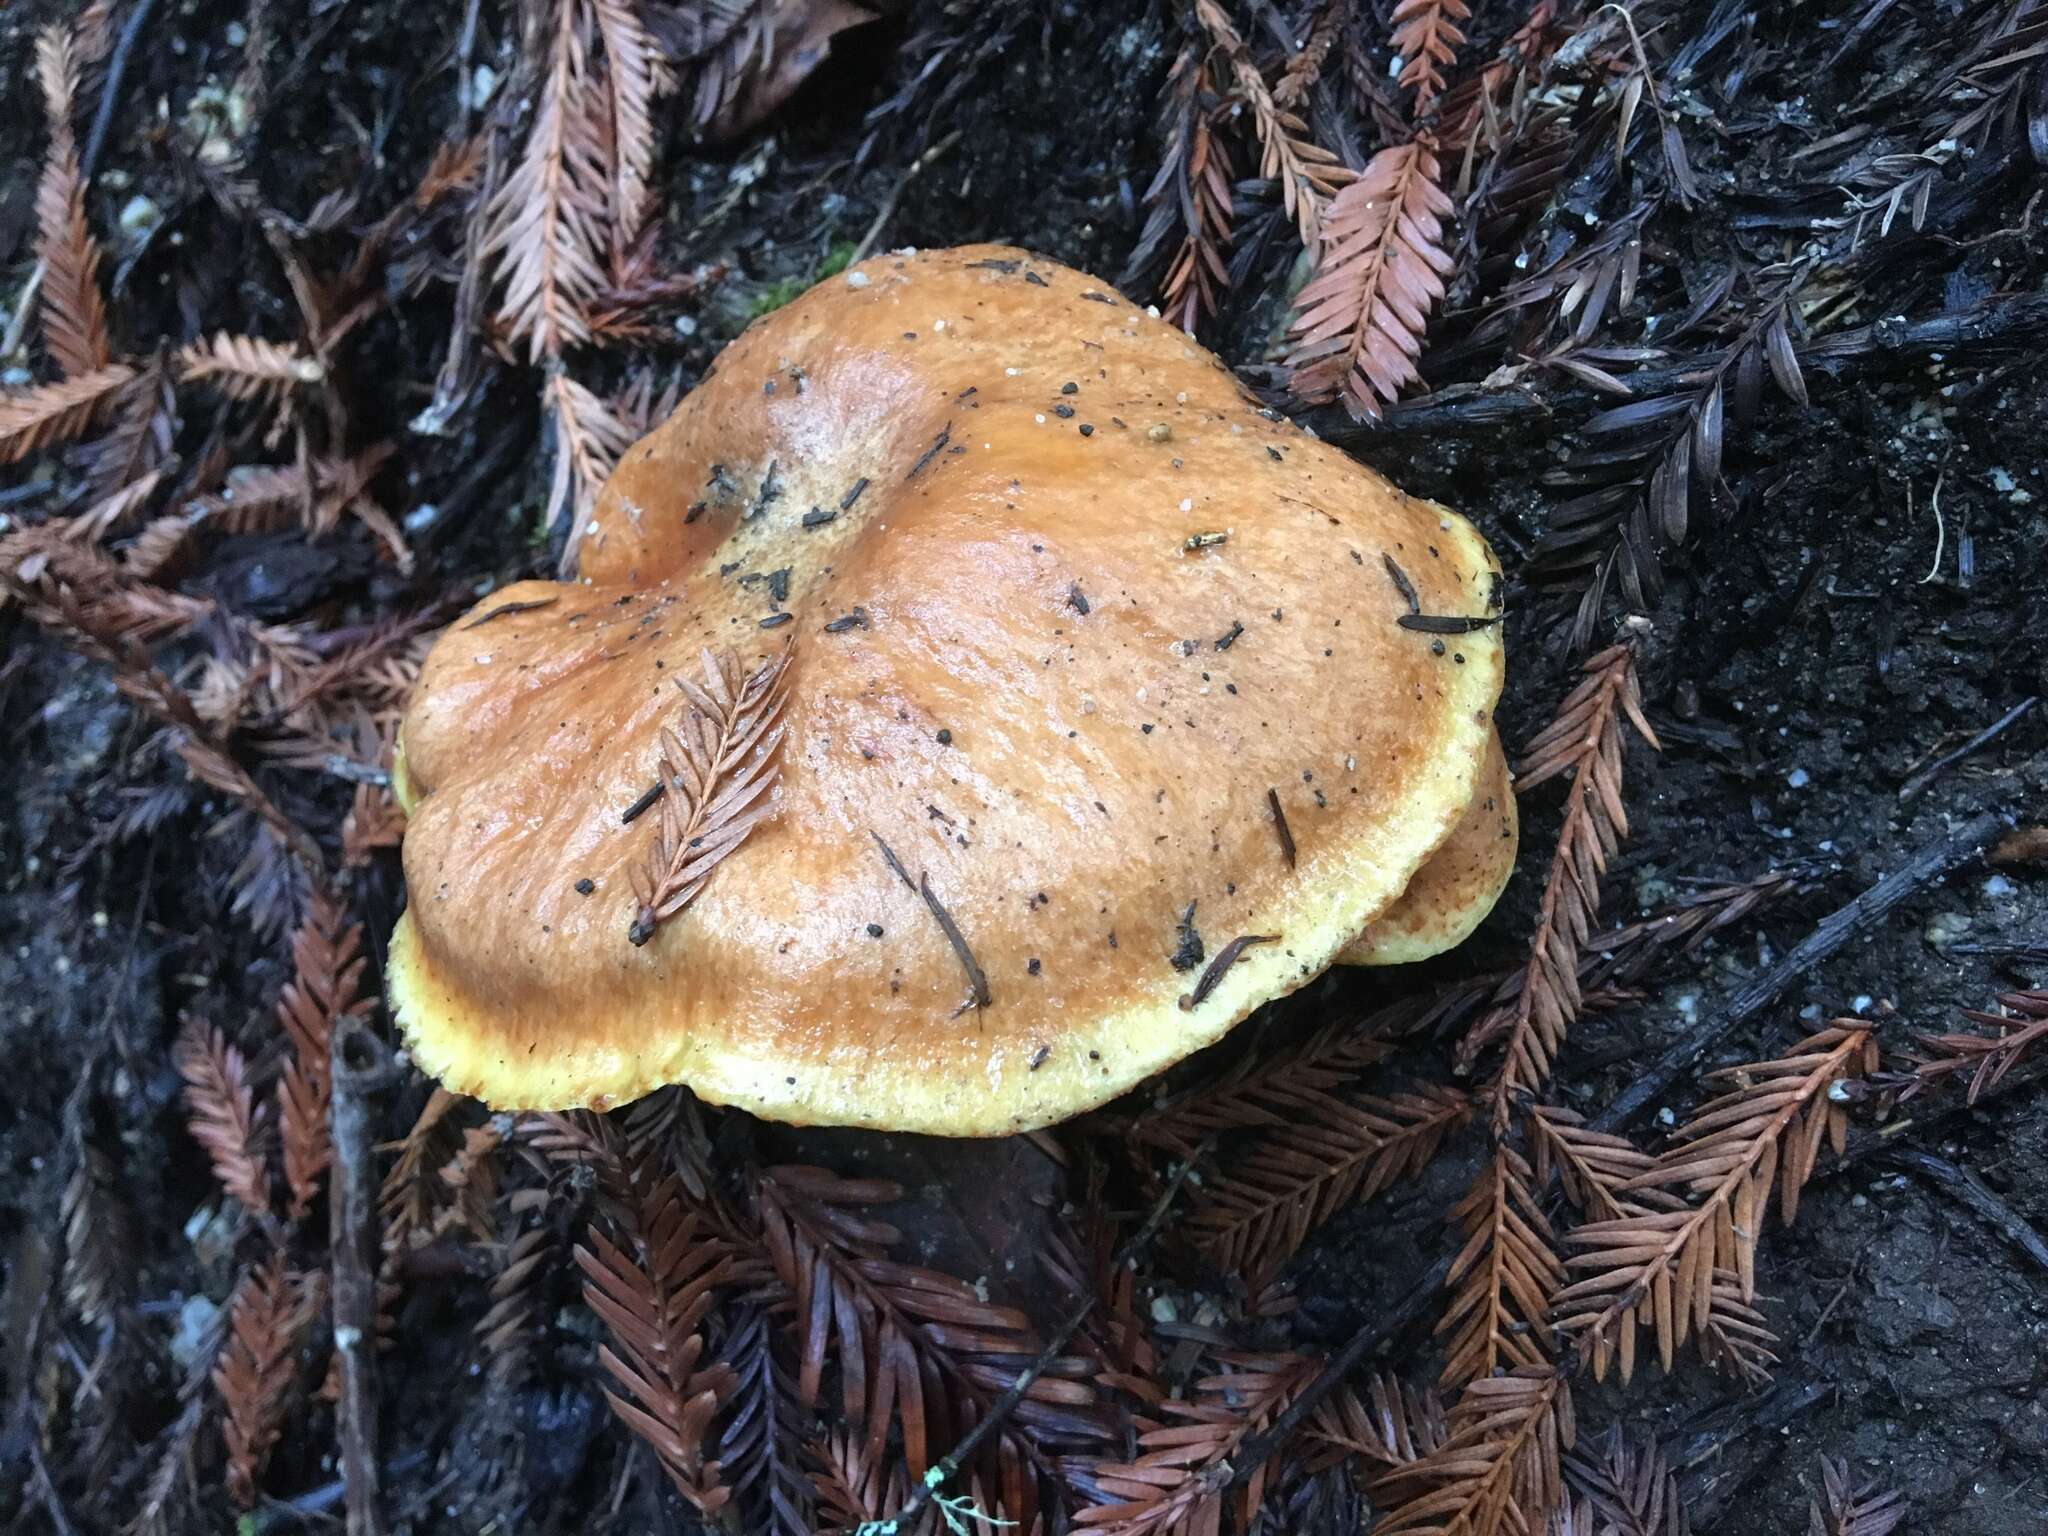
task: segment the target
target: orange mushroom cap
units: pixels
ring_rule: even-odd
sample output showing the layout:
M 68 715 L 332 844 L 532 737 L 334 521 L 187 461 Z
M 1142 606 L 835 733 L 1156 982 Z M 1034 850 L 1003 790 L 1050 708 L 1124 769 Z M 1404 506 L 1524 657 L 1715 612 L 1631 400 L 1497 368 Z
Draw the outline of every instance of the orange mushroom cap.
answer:
M 664 424 L 624 456 L 586 525 L 579 581 L 515 583 L 444 633 L 428 658 L 401 729 L 409 904 L 392 942 L 388 989 L 418 1064 L 451 1087 L 503 1108 L 616 1104 L 670 1082 L 772 1118 L 969 1135 L 1011 1134 L 1085 1110 L 1216 1039 L 1260 1004 L 1310 980 L 1389 908 L 1467 813 L 1485 765 L 1503 673 L 1495 558 L 1469 522 L 1410 496 L 1255 402 L 1217 359 L 1098 280 L 1008 247 L 878 257 L 833 278 L 745 331 Z M 647 922 L 650 846 L 664 837 L 687 878 L 662 889 L 676 905 Z M 627 823 L 662 772 L 660 804 Z
M 1512 874 L 1518 843 L 1519 825 L 1511 773 L 1497 734 L 1490 739 L 1478 784 L 1465 812 L 1447 840 L 1416 873 L 1401 897 L 1339 954 L 1342 964 L 1385 965 L 1415 962 L 1449 950 L 1465 940 L 1492 909 Z

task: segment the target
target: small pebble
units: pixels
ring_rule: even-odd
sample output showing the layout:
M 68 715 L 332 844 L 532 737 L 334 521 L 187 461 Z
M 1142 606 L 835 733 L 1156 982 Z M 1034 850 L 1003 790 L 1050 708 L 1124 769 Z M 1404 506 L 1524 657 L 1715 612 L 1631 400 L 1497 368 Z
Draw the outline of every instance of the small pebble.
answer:
M 1973 924 L 1970 915 L 1957 911 L 1950 910 L 1938 912 L 1929 919 L 1923 931 L 1928 943 L 1937 948 L 1944 948 L 1969 931 Z

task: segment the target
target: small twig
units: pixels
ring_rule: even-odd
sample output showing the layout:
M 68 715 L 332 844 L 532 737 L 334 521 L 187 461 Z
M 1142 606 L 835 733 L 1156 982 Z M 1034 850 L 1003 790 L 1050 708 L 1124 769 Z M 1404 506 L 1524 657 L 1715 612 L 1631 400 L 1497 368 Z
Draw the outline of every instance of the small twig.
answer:
M 1947 1190 L 2044 1271 L 2048 1271 L 2048 1240 L 1974 1174 L 1951 1161 L 1920 1150 L 1898 1149 L 1888 1154 L 1885 1161 L 1929 1179 Z
M 1261 1466 L 1290 1440 L 1297 1429 L 1340 1384 L 1369 1359 L 1376 1358 L 1388 1345 L 1421 1323 L 1439 1301 L 1456 1254 L 1448 1250 L 1409 1289 L 1393 1307 L 1360 1326 L 1267 1429 L 1244 1440 L 1230 1459 L 1229 1487 L 1244 1487 L 1258 1472 Z
M 4 335 L 0 337 L 0 357 L 15 358 L 24 346 L 28 326 L 37 308 L 37 300 L 46 272 L 45 264 L 38 260 L 16 297 L 13 315 Z
M 1801 1342 L 1800 1353 L 1804 1354 L 1813 1347 L 1821 1332 L 1841 1303 L 1855 1287 L 1855 1276 L 1853 1265 L 1850 1277 L 1839 1286 L 1826 1304 Z
M 1816 1171 L 1816 1179 L 1835 1178 L 1872 1159 L 1883 1159 L 1895 1149 L 1964 1120 L 1981 1120 L 1991 1103 L 2008 1098 L 2048 1082 L 2048 1064 L 2019 1067 L 1985 1088 L 1973 1102 L 1961 1095 L 1929 1113 L 1893 1118 L 1874 1127 L 1853 1129 L 1844 1152 Z M 1929 1101 L 1915 1101 L 1916 1108 Z
M 2039 701 L 2038 696 L 2029 696 L 2011 708 L 1995 722 L 1973 736 L 1961 746 L 1939 758 L 1923 770 L 1911 776 L 1898 792 L 1899 801 L 1905 802 L 1916 798 L 1945 770 L 1988 744 L 2030 712 Z
M 852 1536 L 892 1536 L 910 1529 L 948 1481 L 954 1477 L 1003 1425 L 1035 1382 L 1063 1355 L 1067 1346 L 1098 1303 L 1099 1295 L 1091 1293 L 1080 1301 L 1053 1332 L 1043 1350 L 988 1406 L 977 1423 L 948 1453 L 928 1469 L 921 1485 L 886 1519 L 864 1523 Z M 1112 1271 L 1139 1258 L 1160 1230 L 1184 1181 L 1209 1150 L 1210 1138 L 1174 1170 L 1141 1226 L 1117 1249 L 1111 1260 Z
M 1980 350 L 2022 353 L 2037 347 L 2048 328 L 2048 294 L 2027 293 L 1989 299 L 1967 309 L 1916 320 L 1888 317 L 1864 326 L 1834 332 L 1794 349 L 1801 368 L 1819 371 L 1838 382 L 1880 366 L 1903 365 L 1939 353 L 1949 355 Z M 1379 423 L 1360 427 L 1337 409 L 1309 412 L 1302 421 L 1335 445 L 1354 449 L 1395 436 L 1489 433 L 1551 415 L 1559 398 L 1517 383 L 1504 387 L 1456 385 L 1387 406 Z M 1626 380 L 1636 397 L 1645 399 L 1696 384 L 1704 360 L 1694 355 L 1631 371 Z
M 1269 787 L 1267 794 L 1267 802 L 1284 861 L 1290 869 L 1297 866 L 1297 848 L 1276 789 Z
M 37 1497 L 45 1512 L 50 1518 L 56 1536 L 79 1536 L 76 1526 L 71 1522 L 66 1505 L 46 1460 L 40 1433 L 32 1433 L 29 1438 L 29 1454 L 37 1485 Z
M 2048 945 L 2037 943 L 1979 943 L 1959 942 L 1948 946 L 1948 954 L 1956 956 L 2022 958 L 2035 963 L 2048 963 Z
M 1835 1395 L 1838 1386 L 1831 1381 L 1785 1382 L 1758 1400 L 1745 1397 L 1712 1414 L 1686 1440 L 1666 1444 L 1666 1458 L 1681 1477 L 1682 1500 L 1695 1525 L 1703 1528 L 1772 1462 L 1772 1454 L 1783 1442 L 1779 1432 Z M 1726 1454 L 1736 1442 L 1765 1447 L 1765 1454 L 1753 1460 L 1737 1461 Z M 1701 1466 L 1708 1470 L 1687 1476 Z
M 1611 11 L 1620 18 L 1628 34 L 1643 85 L 1643 94 L 1653 109 L 1661 132 L 1668 136 L 1672 131 L 1671 120 L 1656 83 L 1656 74 L 1651 65 L 1632 12 L 1626 5 L 1611 0 L 1588 18 L 1590 22 Z M 1690 199 L 1681 185 L 1674 184 L 1673 188 L 1681 205 L 1690 206 Z M 1626 159 L 1627 145 L 1617 146 L 1617 162 Z
M 81 180 L 90 182 L 102 151 L 118 101 L 121 82 L 136 45 L 154 7 L 155 0 L 136 0 L 110 54 L 93 120 L 81 157 Z
M 914 480 L 949 443 L 951 422 L 947 421 L 931 444 L 915 462 L 905 476 L 905 481 Z
M 1755 1017 L 1794 981 L 1811 973 L 1818 964 L 1858 934 L 1874 926 L 1901 903 L 1961 865 L 1973 860 L 2007 822 L 2000 814 L 1985 811 L 1951 833 L 1922 847 L 1903 865 L 1821 921 L 1812 932 L 1777 963 L 1750 980 L 1723 1008 L 1685 1035 L 1624 1090 L 1593 1123 L 1593 1130 L 1614 1132 L 1638 1116 L 1721 1041 Z
M 494 115 L 485 121 L 485 162 L 464 227 L 462 262 L 454 298 L 454 312 L 447 348 L 436 376 L 431 400 L 409 423 L 412 431 L 429 436 L 447 436 L 454 418 L 477 384 L 478 370 L 474 338 L 481 333 L 488 288 L 484 248 L 489 236 L 490 214 L 506 174 L 506 144 Z M 531 59 L 523 56 L 519 74 L 500 88 L 500 103 L 516 99 L 531 85 Z
M 263 1536 L 267 1532 L 306 1523 L 306 1517 L 320 1514 L 345 1501 L 346 1480 L 336 1479 L 289 1499 L 271 1502 L 242 1518 L 237 1528 L 239 1536 Z M 382 1474 L 395 1480 L 427 1465 L 428 1453 L 422 1449 L 413 1449 L 399 1454 L 384 1464 Z
M 663 780 L 657 779 L 644 790 L 621 814 L 621 824 L 630 824 L 654 805 L 661 797 L 664 792 Z
M 18 1353 L 21 1378 L 5 1424 L 0 1424 L 0 1468 L 5 1468 L 19 1453 L 26 1456 L 36 1493 L 59 1536 L 78 1536 L 44 1457 L 35 1390 L 44 1335 L 54 1309 L 54 1298 L 63 1264 L 61 1226 L 54 1243 L 41 1247 L 31 1260 L 24 1256 L 16 1286 L 36 1286 Z
M 915 892 L 918 888 L 896 854 L 879 834 L 871 831 L 871 835 L 876 843 L 886 865 L 902 882 L 906 887 Z
M 378 1192 L 371 1097 L 396 1078 L 396 1069 L 381 1041 L 361 1017 L 346 1013 L 335 1021 L 330 1045 L 332 1170 L 330 1194 L 333 1330 L 342 1386 L 337 1414 L 346 1497 L 347 1536 L 380 1536 L 384 1529 L 380 1500 L 375 1334 L 377 1306 Z
M 969 981 L 971 1005 L 977 1009 L 989 1007 L 991 996 L 987 975 L 977 961 L 956 922 L 929 885 L 928 878 L 921 875 L 916 888 L 961 963 Z
M 390 787 L 391 773 L 380 766 L 364 763 L 340 753 L 329 753 L 322 763 L 322 770 L 331 777 L 354 783 L 367 784 L 379 787 Z
M 474 629 L 502 616 L 546 608 L 556 603 L 558 598 L 550 597 L 504 603 L 459 626 L 463 630 Z
M 892 216 L 905 188 L 930 164 L 950 150 L 962 136 L 962 130 L 955 130 L 924 151 L 908 168 L 890 191 L 848 262 L 849 267 L 864 260 L 874 249 L 888 221 Z
M 1502 616 L 1497 614 L 1482 617 L 1410 613 L 1397 616 L 1397 624 L 1404 629 L 1438 635 L 1455 635 L 1481 631 L 1501 622 Z
M 469 135 L 472 112 L 472 60 L 479 19 L 480 0 L 467 0 L 455 50 L 456 102 L 457 114 L 454 137 L 459 140 Z
M 1390 554 L 1382 553 L 1383 566 L 1406 604 L 1408 613 L 1415 616 L 1421 613 L 1419 596 L 1412 582 L 1403 569 Z
M 1705 1412 L 1690 1425 L 1669 1436 L 1659 1436 L 1665 1457 L 1674 1471 L 1683 1472 L 1704 1463 L 1719 1460 L 1733 1441 L 1777 1429 L 1834 1391 L 1832 1386 L 1785 1382 L 1759 1398 L 1741 1398 Z
M 1215 955 L 1202 973 L 1192 991 L 1179 997 L 1178 1004 L 1182 1011 L 1191 1011 L 1205 1002 L 1246 949 L 1253 946 L 1278 942 L 1281 935 L 1246 934 L 1234 938 Z

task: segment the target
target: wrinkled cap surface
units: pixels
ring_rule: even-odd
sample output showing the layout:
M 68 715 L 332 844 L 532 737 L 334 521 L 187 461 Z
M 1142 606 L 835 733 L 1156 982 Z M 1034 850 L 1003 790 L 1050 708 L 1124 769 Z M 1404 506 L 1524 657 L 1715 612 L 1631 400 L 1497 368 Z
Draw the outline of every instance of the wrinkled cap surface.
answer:
M 501 1108 L 615 1104 L 670 1082 L 772 1118 L 972 1135 L 1010 1134 L 1089 1108 L 1217 1038 L 1259 1004 L 1309 981 L 1395 902 L 1475 799 L 1502 681 L 1497 564 L 1477 531 L 1260 408 L 1214 357 L 1098 280 L 1012 248 L 981 247 L 875 258 L 748 328 L 665 424 L 628 452 L 599 498 L 575 583 L 520 582 L 447 630 L 428 659 L 401 731 L 408 906 L 391 946 L 390 994 L 420 1066 Z M 743 679 L 785 652 L 781 734 L 752 833 L 709 872 L 695 901 L 633 944 L 634 879 L 662 817 L 621 818 L 655 780 L 663 730 L 693 730 L 678 676 L 703 685 L 706 656 Z

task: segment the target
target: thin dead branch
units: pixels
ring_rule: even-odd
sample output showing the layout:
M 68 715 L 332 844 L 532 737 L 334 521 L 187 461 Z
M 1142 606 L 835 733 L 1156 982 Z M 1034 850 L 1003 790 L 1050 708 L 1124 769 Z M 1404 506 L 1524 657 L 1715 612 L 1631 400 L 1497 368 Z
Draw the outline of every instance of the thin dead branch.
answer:
M 1222 1079 L 1145 1112 L 1127 1127 L 1115 1122 L 1114 1132 L 1185 1157 L 1206 1138 L 1217 1132 L 1244 1129 L 1283 1130 L 1297 1120 L 1305 1107 L 1333 1094 L 1387 1056 L 1401 1038 L 1440 1026 L 1476 1004 L 1486 993 L 1485 983 L 1457 983 L 1436 993 L 1401 999 L 1362 1018 L 1340 1018 L 1323 1025 L 1292 1049 L 1239 1056 Z
M 1589 1518 L 1581 1524 L 1586 1533 L 1609 1532 L 1616 1536 L 1689 1536 L 1690 1524 L 1677 1481 L 1655 1443 L 1638 1443 L 1623 1435 L 1619 1426 L 1612 1426 L 1593 1446 L 1564 1458 L 1563 1473 L 1568 1484 L 1588 1506 Z
M 1412 1466 L 1440 1449 L 1449 1434 L 1443 1407 L 1434 1391 L 1417 1391 L 1403 1385 L 1390 1371 L 1371 1372 L 1365 1398 L 1343 1386 L 1318 1405 L 1301 1430 L 1308 1449 L 1304 1461 L 1312 1468 L 1331 1455 L 1362 1458 L 1375 1478 Z
M 1192 335 L 1215 312 L 1230 281 L 1226 253 L 1231 237 L 1233 213 L 1232 169 L 1229 145 L 1218 131 L 1216 98 L 1220 95 L 1213 64 L 1191 46 L 1180 54 L 1168 83 L 1169 146 L 1145 198 L 1151 211 L 1123 278 L 1128 287 L 1153 268 L 1169 237 L 1178 236 L 1178 245 L 1159 287 L 1162 314 Z
M 347 1536 L 381 1536 L 384 1529 L 376 1356 L 383 1305 L 377 1268 L 381 1242 L 373 1151 L 374 1097 L 396 1077 L 395 1064 L 361 1014 L 339 1007 L 349 971 L 331 969 L 353 931 L 336 934 L 340 913 L 332 908 L 315 913 L 325 931 L 307 941 L 315 975 L 327 968 L 335 981 L 320 1004 L 328 1031 L 332 1176 L 329 1206 L 328 1251 L 332 1287 L 333 1351 L 331 1370 L 343 1484 Z
M 1803 262 L 1785 269 L 1755 300 L 1748 323 L 1698 369 L 1688 370 L 1680 387 L 1660 395 L 1645 394 L 1597 412 L 1580 424 L 1588 447 L 1545 479 L 1576 492 L 1554 509 L 1530 571 L 1539 579 L 1583 586 L 1571 633 L 1575 648 L 1588 647 L 1612 598 L 1618 597 L 1632 611 L 1645 611 L 1663 592 L 1663 557 L 1687 542 L 1696 510 L 1723 496 L 1721 468 L 1726 427 L 1748 421 L 1757 408 L 1766 376 L 1786 399 L 1803 410 L 1809 400 L 1795 342 L 1799 324 L 1798 300 L 1811 270 Z M 1598 267 L 1589 290 L 1576 278 L 1563 290 L 1566 303 L 1584 302 L 1578 335 L 1590 336 L 1593 312 L 1605 310 L 1608 295 L 1618 292 L 1624 302 L 1635 281 L 1626 241 L 1618 252 L 1619 279 Z M 1735 291 L 1736 274 L 1731 268 L 1722 285 L 1708 290 L 1712 309 Z
M 627 0 L 590 0 L 596 29 L 604 44 L 606 97 L 610 113 L 609 150 L 610 171 L 607 221 L 611 232 L 610 267 L 614 282 L 630 267 L 629 255 L 640 243 L 650 215 L 648 195 L 655 148 L 653 113 L 657 88 L 666 77 L 666 69 L 636 7 Z
M 1329 55 L 1348 19 L 1348 0 L 1320 0 L 1312 15 L 1300 48 L 1289 57 L 1273 90 L 1275 105 L 1283 110 L 1295 111 L 1305 106 L 1314 88 L 1322 76 Z
M 289 345 L 221 331 L 210 340 L 196 341 L 178 352 L 176 362 L 181 382 L 206 382 L 230 398 L 241 401 L 262 401 L 276 406 L 293 391 L 323 381 L 326 373 L 321 363 Z
M 745 1307 L 720 1351 L 735 1373 L 717 1443 L 719 1465 L 739 1501 L 753 1516 L 748 1528 L 779 1536 L 810 1536 L 815 1529 L 814 1488 L 801 1450 L 809 1419 L 798 1403 L 794 1376 L 777 1353 L 779 1336 L 764 1311 Z
M 306 918 L 291 940 L 294 974 L 280 996 L 276 1013 L 294 1053 L 277 1083 L 285 1181 L 291 1197 L 286 1215 L 295 1222 L 303 1218 L 312 1204 L 332 1155 L 328 1108 L 332 1090 L 329 1059 L 336 1021 L 366 1006 L 360 987 L 363 965 L 360 927 L 347 922 L 338 904 L 325 891 L 316 891 Z
M 1097 1463 L 1090 1473 L 1099 1503 L 1076 1512 L 1075 1525 L 1099 1536 L 1165 1536 L 1219 1529 L 1228 1508 L 1240 1529 L 1248 1529 L 1264 1498 L 1265 1478 L 1257 1475 L 1241 1489 L 1231 1490 L 1216 1473 L 1227 1466 L 1238 1445 L 1271 1422 L 1316 1373 L 1322 1362 L 1307 1356 L 1224 1351 L 1217 1355 L 1218 1370 L 1195 1382 L 1189 1397 L 1160 1403 L 1157 1416 L 1139 1421 L 1138 1455 L 1130 1461 Z
M 535 1350 L 545 1327 L 545 1281 L 557 1254 L 549 1230 L 536 1225 L 523 1231 L 498 1251 L 496 1269 L 489 1288 L 490 1304 L 475 1326 L 475 1338 L 494 1386 L 508 1390 L 524 1384 L 535 1367 Z
M 1875 1065 L 1875 1044 L 1866 1024 L 1844 1019 L 1802 1042 L 1783 1057 L 1713 1074 L 1736 1087 L 1701 1108 L 1675 1135 L 1673 1148 L 1627 1187 L 1689 1192 L 1695 1203 L 1670 1211 L 1647 1211 L 1579 1226 L 1566 1239 L 1575 1252 L 1566 1265 L 1577 1278 L 1561 1293 L 1556 1323 L 1599 1380 L 1617 1363 L 1624 1383 L 1633 1374 L 1638 1329 L 1651 1327 L 1666 1371 L 1689 1333 L 1715 1322 L 1723 1294 L 1716 1271 L 1733 1276 L 1732 1298 L 1749 1305 L 1754 1299 L 1755 1253 L 1775 1184 L 1784 1221 L 1791 1222 L 1825 1137 L 1839 1152 L 1847 1132 L 1847 1114 L 1836 1088 Z
M 550 492 L 541 522 L 551 529 L 565 509 L 570 519 L 557 573 L 566 578 L 573 573 L 581 541 L 589 529 L 596 494 L 636 435 L 631 427 L 617 412 L 560 368 L 550 372 L 543 387 L 543 407 L 555 432 L 554 459 Z
M 1022 1311 L 980 1298 L 973 1287 L 940 1272 L 894 1262 L 887 1253 L 900 1234 L 862 1209 L 901 1194 L 892 1183 L 841 1178 L 822 1169 L 786 1166 L 765 1170 L 755 1178 L 756 1208 L 776 1277 L 790 1293 L 799 1335 L 797 1393 L 806 1408 L 819 1399 L 828 1360 L 837 1363 L 839 1408 L 863 1436 L 866 1451 L 878 1456 L 895 1428 L 913 1483 L 939 1464 L 940 1451 L 964 1438 L 1015 1379 L 1013 1362 L 1036 1356 L 1041 1344 Z M 976 1464 L 1013 1514 L 1025 1519 L 1038 1503 L 1036 1482 L 1044 1466 L 1030 1440 L 1046 1437 L 1069 1444 L 1096 1440 L 1103 1434 L 1093 1388 L 1061 1368 L 1033 1379 L 1003 1432 Z
M 1620 1220 L 1652 1204 L 1674 1209 L 1680 1202 L 1651 1187 L 1647 1181 L 1658 1160 L 1625 1138 L 1589 1128 L 1578 1114 L 1556 1105 L 1532 1105 L 1525 1121 L 1532 1149 L 1535 1187 L 1544 1188 L 1555 1173 L 1571 1205 L 1588 1221 Z
M 195 779 L 227 795 L 254 814 L 276 846 L 288 852 L 303 877 L 315 881 L 325 877 L 324 857 L 311 837 L 291 819 L 233 756 L 184 692 L 149 661 L 133 638 L 155 624 L 190 622 L 190 609 L 150 601 L 151 589 L 137 588 L 124 595 L 140 600 L 141 607 L 119 608 L 104 597 L 89 609 L 64 575 L 63 563 L 44 550 L 21 558 L 0 558 L 0 587 L 12 592 L 34 620 L 60 633 L 75 650 L 112 668 L 115 688 L 172 731 L 173 746 Z
M 0 392 L 0 463 L 15 463 L 44 448 L 60 445 L 83 435 L 99 415 L 136 376 L 131 365 L 117 361 L 92 372 L 69 377 L 53 383 Z

